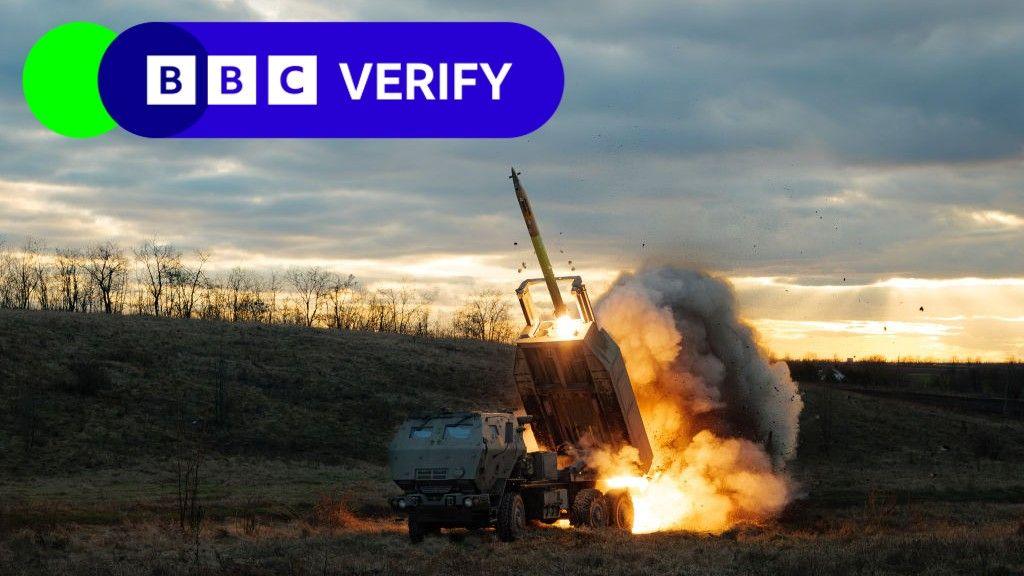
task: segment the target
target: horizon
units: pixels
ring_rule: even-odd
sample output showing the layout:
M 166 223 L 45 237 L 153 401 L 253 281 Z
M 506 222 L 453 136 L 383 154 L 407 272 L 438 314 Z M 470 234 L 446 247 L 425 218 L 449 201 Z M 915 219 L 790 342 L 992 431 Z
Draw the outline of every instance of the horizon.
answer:
M 972 360 L 990 363 L 1015 362 L 1019 354 L 984 348 L 984 343 L 974 344 L 977 333 L 961 329 L 966 324 L 1019 326 L 1024 334 L 1024 317 L 980 313 L 992 306 L 992 289 L 1019 294 L 1024 300 L 1024 278 L 974 278 L 928 279 L 893 277 L 867 283 L 799 284 L 793 278 L 733 276 L 705 270 L 709 274 L 726 280 L 732 288 L 744 321 L 756 329 L 759 342 L 771 356 L 783 359 L 806 360 L 883 358 L 887 361 L 955 362 Z M 372 293 L 390 289 L 409 290 L 421 296 L 431 311 L 431 321 L 438 326 L 448 326 L 457 310 L 477 293 L 489 290 L 503 294 L 514 327 L 519 324 L 513 289 L 523 280 L 537 274 L 534 262 L 513 271 L 491 264 L 492 274 L 471 283 L 462 283 L 463 277 L 430 276 L 427 271 L 437 267 L 436 262 L 421 257 L 409 261 L 401 276 L 374 276 L 374 264 L 356 261 L 307 259 L 282 261 L 255 259 L 242 266 L 237 260 L 218 260 L 214 251 L 204 252 L 203 283 L 222 288 L 229 274 L 235 269 L 254 274 L 263 282 L 273 273 L 282 278 L 287 270 L 316 268 L 343 278 L 353 275 L 360 289 Z M 632 274 L 637 270 L 583 270 L 572 272 L 581 275 L 596 303 L 621 274 Z M 137 296 L 145 291 L 142 261 L 132 253 L 134 246 L 121 245 L 130 266 L 129 291 Z M 50 261 L 51 269 L 61 249 L 84 251 L 85 247 L 48 246 L 44 239 L 27 239 L 23 245 L 36 242 L 36 256 Z M 0 256 L 26 257 L 26 251 L 0 237 Z M 474 269 L 469 255 L 449 255 L 437 257 L 443 261 Z M 882 319 L 851 318 L 847 315 L 874 305 Z M 948 294 L 956 294 L 958 314 L 949 315 L 943 305 Z M 287 302 L 295 293 L 282 286 L 275 288 L 275 302 Z M 193 266 L 197 264 L 196 253 L 182 253 L 181 262 Z M 826 301 L 832 311 L 822 313 Z M 170 243 L 156 243 L 176 250 Z

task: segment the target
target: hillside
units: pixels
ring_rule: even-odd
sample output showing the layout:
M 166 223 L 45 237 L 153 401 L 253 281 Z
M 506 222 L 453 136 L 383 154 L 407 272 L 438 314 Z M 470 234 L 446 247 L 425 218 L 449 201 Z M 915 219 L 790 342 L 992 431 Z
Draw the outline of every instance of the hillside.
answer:
M 350 459 L 381 463 L 392 430 L 406 415 L 434 408 L 515 407 L 516 395 L 510 385 L 511 347 L 474 341 L 421 339 L 401 335 L 330 331 L 293 326 L 230 323 L 145 317 L 129 317 L 2 310 L 0 314 L 0 452 L 9 455 L 0 461 L 0 470 L 11 474 L 70 473 L 85 469 L 128 466 L 169 454 L 174 449 L 180 418 L 192 434 L 202 433 L 217 454 L 337 463 Z
M 717 537 L 686 533 L 638 535 L 538 528 L 527 539 L 507 546 L 486 533 L 460 540 L 430 539 L 420 547 L 408 545 L 403 526 L 386 507 L 385 496 L 396 491 L 382 465 L 393 426 L 407 414 L 442 406 L 457 408 L 516 406 L 515 390 L 510 386 L 511 347 L 471 341 L 445 341 L 372 333 L 346 333 L 292 327 L 0 310 L 0 574 L 425 574 L 429 573 L 574 574 L 700 573 L 705 574 L 826 574 L 849 573 L 1016 574 L 1024 570 L 1024 422 L 883 399 L 817 384 L 800 385 L 804 399 L 798 456 L 789 469 L 802 494 L 777 521 L 742 527 Z M 202 512 L 199 532 L 182 533 L 178 513 L 176 460 L 185 447 L 202 447 L 198 494 Z

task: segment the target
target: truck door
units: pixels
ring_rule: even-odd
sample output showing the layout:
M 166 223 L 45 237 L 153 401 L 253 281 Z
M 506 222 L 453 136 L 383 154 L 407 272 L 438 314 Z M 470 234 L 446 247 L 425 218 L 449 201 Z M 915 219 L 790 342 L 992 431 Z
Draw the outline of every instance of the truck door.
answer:
M 485 441 L 488 445 L 488 450 L 491 452 L 499 452 L 503 450 L 505 446 L 499 426 L 499 422 L 492 418 L 488 418 L 484 436 Z
M 515 449 L 514 429 L 511 422 L 508 418 L 494 417 L 488 419 L 486 428 L 485 437 L 488 446 L 487 450 L 488 458 L 493 464 L 496 474 L 500 477 L 507 477 L 511 472 L 515 464 Z

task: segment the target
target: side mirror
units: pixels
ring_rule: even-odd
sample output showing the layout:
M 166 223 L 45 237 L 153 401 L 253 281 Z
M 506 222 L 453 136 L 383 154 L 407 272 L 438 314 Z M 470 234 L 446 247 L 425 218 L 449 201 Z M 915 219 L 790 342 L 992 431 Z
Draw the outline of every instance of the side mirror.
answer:
M 536 417 L 532 416 L 519 416 L 515 419 L 517 420 L 517 424 L 521 427 L 534 422 Z

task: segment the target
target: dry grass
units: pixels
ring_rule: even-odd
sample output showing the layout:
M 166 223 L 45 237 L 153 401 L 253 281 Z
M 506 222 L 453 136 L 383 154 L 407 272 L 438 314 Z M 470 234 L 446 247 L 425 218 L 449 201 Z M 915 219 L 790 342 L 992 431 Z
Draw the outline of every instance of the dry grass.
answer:
M 831 431 L 823 429 L 824 388 L 807 385 L 799 456 L 790 471 L 805 493 L 778 520 L 763 526 L 741 526 L 719 537 L 682 533 L 630 536 L 617 533 L 537 528 L 524 541 L 503 545 L 490 532 L 429 539 L 419 547 L 407 543 L 404 524 L 389 513 L 384 500 L 395 491 L 382 465 L 383 449 L 395 421 L 428 396 L 463 407 L 507 396 L 507 348 L 474 343 L 419 341 L 410 338 L 193 322 L 0 312 L 0 455 L 0 574 L 225 574 L 587 574 L 1024 574 L 1024 425 L 840 392 L 831 394 Z M 173 398 L 183 390 L 196 393 L 195 415 L 213 414 L 217 379 L 230 378 L 227 425 L 211 433 L 196 492 L 205 515 L 199 530 L 184 535 L 176 521 L 176 475 L 168 447 L 174 439 Z M 86 361 L 73 355 L 88 354 L 110 380 L 91 367 L 86 376 L 95 386 L 59 380 L 63 371 Z M 139 332 L 154 336 L 154 350 L 138 350 Z M 35 405 L 33 418 L 16 413 Z
M 878 574 L 901 573 L 955 574 L 1018 574 L 1024 565 L 1024 542 L 1011 518 L 1014 511 L 986 511 L 984 522 L 960 523 L 938 515 L 893 518 L 888 526 L 865 526 L 855 510 L 832 517 L 827 528 L 807 529 L 785 523 L 736 530 L 722 537 L 678 533 L 629 536 L 613 533 L 544 528 L 532 531 L 526 539 L 512 544 L 501 543 L 490 533 L 472 534 L 458 542 L 436 537 L 419 546 L 408 545 L 403 526 L 392 520 L 362 520 L 358 527 L 317 525 L 304 521 L 273 522 L 252 531 L 233 521 L 210 525 L 197 545 L 159 523 L 132 523 L 110 526 L 66 526 L 50 529 L 22 529 L 6 536 L 0 557 L 0 571 L 6 574 L 404 574 L 720 574 Z M 944 514 L 972 513 L 954 508 L 943 509 Z

